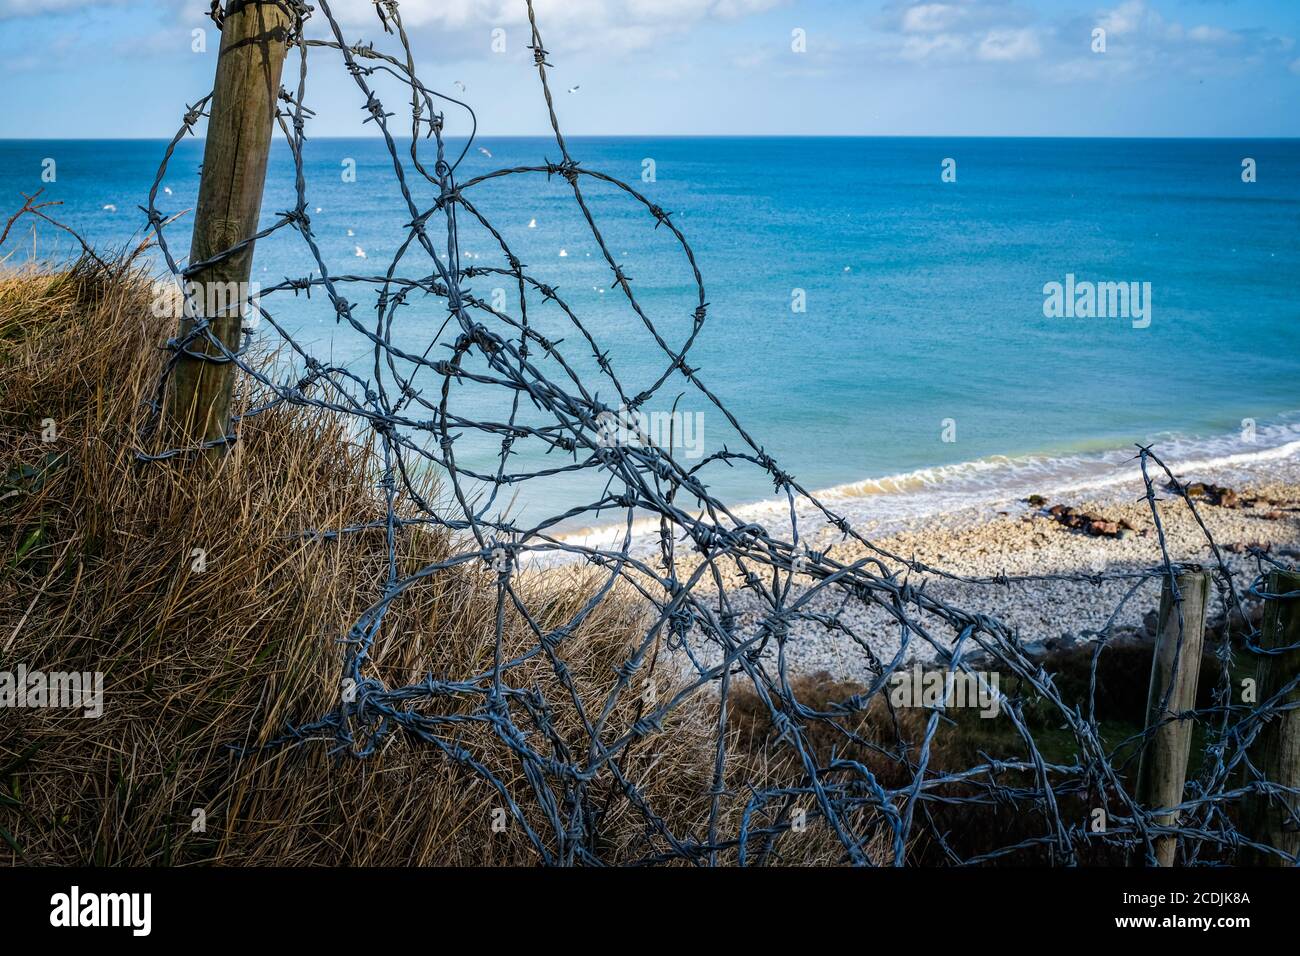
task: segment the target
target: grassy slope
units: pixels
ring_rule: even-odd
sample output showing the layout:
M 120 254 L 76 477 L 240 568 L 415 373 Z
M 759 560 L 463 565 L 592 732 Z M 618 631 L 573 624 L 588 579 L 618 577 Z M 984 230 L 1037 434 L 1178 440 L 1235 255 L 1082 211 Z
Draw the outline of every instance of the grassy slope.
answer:
M 59 710 L 9 710 L 0 726 L 0 862 L 144 864 L 176 863 L 531 864 L 540 859 L 517 824 L 493 834 L 490 811 L 503 802 L 497 792 L 426 743 L 396 737 L 367 762 L 327 757 L 328 740 L 234 760 L 227 744 L 258 745 L 333 708 L 339 697 L 340 634 L 377 595 L 385 570 L 382 531 L 321 544 L 302 540 L 297 532 L 366 522 L 382 514 L 373 449 L 354 440 L 337 416 L 290 406 L 246 421 L 234 452 L 210 475 L 178 463 L 143 465 L 133 460 L 172 321 L 152 317 L 149 283 L 127 269 L 115 274 L 81 264 L 65 274 L 15 274 L 0 280 L 0 550 L 0 668 L 106 672 L 106 713 L 97 721 Z M 488 568 L 467 565 L 433 577 L 398 601 L 374 650 L 373 675 L 391 684 L 480 672 L 491 667 L 496 590 Z M 633 752 L 623 767 L 678 833 L 701 832 L 711 780 L 713 707 L 705 696 L 675 716 L 657 748 L 657 764 Z M 640 606 L 616 590 L 559 650 L 585 701 L 603 701 L 642 619 Z M 594 806 L 604 808 L 594 843 L 611 862 L 646 853 L 643 826 L 606 770 L 590 786 Z M 494 771 L 544 834 L 518 758 L 482 724 L 465 724 L 447 735 Z M 576 577 L 532 600 L 544 628 L 567 621 L 590 593 L 591 580 Z M 450 543 L 441 531 L 409 531 L 398 542 L 404 573 L 448 555 Z M 514 686 L 536 686 L 553 704 L 566 696 L 542 660 L 511 673 Z M 586 754 L 589 741 L 568 708 L 558 706 L 558 731 L 575 753 Z M 507 614 L 507 653 L 536 643 L 520 617 Z M 635 720 L 634 702 L 620 705 L 609 722 L 610 740 Z M 441 713 L 468 713 L 469 701 L 444 699 L 417 705 Z M 207 831 L 191 833 L 192 811 L 206 811 Z M 190 570 L 193 548 L 206 551 L 207 570 Z M 54 420 L 58 440 L 42 442 L 42 422 Z

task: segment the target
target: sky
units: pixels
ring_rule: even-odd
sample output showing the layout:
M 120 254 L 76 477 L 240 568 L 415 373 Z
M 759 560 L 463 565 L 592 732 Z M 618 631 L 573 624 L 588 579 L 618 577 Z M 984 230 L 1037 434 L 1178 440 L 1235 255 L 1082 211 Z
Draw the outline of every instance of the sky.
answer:
M 1124 0 L 1096 3 L 1056 0 L 537 0 L 538 20 L 550 59 L 561 124 L 569 135 L 884 135 L 1293 137 L 1300 135 L 1300 0 Z M 210 89 L 220 39 L 203 0 L 0 0 L 0 78 L 5 86 L 0 138 L 164 137 L 174 134 L 185 109 Z M 471 102 L 486 136 L 543 135 L 549 131 L 530 51 L 524 0 L 403 0 L 400 5 L 425 83 Z M 371 135 L 355 87 L 342 69 L 313 69 L 308 101 L 317 112 L 309 136 Z M 391 50 L 369 0 L 326 0 L 349 36 Z M 324 35 L 320 0 L 308 36 Z M 313 65 L 333 55 L 314 49 Z

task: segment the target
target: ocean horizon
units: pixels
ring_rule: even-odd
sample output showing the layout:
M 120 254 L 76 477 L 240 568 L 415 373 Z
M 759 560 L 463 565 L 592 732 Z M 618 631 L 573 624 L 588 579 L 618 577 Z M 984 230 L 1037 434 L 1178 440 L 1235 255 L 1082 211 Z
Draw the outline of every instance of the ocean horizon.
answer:
M 872 498 L 874 510 L 889 517 L 1105 478 L 1149 442 L 1172 463 L 1272 454 L 1300 439 L 1300 140 L 1010 137 L 612 137 L 572 137 L 581 166 L 626 180 L 671 214 L 693 249 L 704 278 L 709 316 L 690 353 L 690 365 L 763 448 L 804 487 L 838 498 Z M 480 183 L 469 195 L 538 279 L 556 287 L 599 340 L 629 395 L 651 384 L 669 364 L 621 297 L 561 178 L 538 174 Z M 129 247 L 146 225 L 143 206 L 166 144 L 160 140 L 0 140 L 0 196 L 17 210 L 22 192 L 63 203 L 49 212 L 100 250 Z M 395 255 L 408 222 L 382 138 L 308 139 L 306 162 L 312 228 L 333 273 L 376 273 Z M 678 247 L 641 206 L 613 189 L 584 184 L 611 251 L 665 340 L 685 341 L 696 304 L 691 272 Z M 643 412 L 687 465 L 739 443 L 724 414 L 691 388 L 669 383 Z M 285 329 L 314 350 L 364 375 L 374 353 L 365 337 L 336 320 L 327 300 L 278 293 L 262 303 Z M 526 520 L 582 506 L 602 493 L 599 476 L 564 473 L 525 483 L 519 499 L 492 504 Z M 559 157 L 545 137 L 479 137 L 456 170 L 459 183 L 501 167 L 534 166 Z M 299 236 L 283 231 L 258 243 L 252 278 L 266 287 L 314 267 Z M 203 140 L 182 141 L 159 191 L 159 209 L 167 216 L 193 208 Z M 736 505 L 765 501 L 774 491 L 762 472 L 713 464 L 702 474 L 713 495 Z M 443 304 L 409 306 L 392 332 L 395 345 L 419 353 L 446 320 Z M 558 340 L 575 369 L 593 373 L 596 361 L 563 317 L 530 305 L 530 322 Z M 292 163 L 277 142 L 268 173 L 262 225 L 293 204 Z M 461 268 L 505 265 L 489 233 L 461 216 Z M 486 435 L 467 431 L 456 450 L 462 466 L 494 472 L 501 448 Z M 499 395 L 470 386 L 456 400 L 457 413 L 487 419 L 507 412 Z M 511 471 L 551 467 L 556 459 L 521 442 L 511 456 Z M 185 215 L 167 232 L 174 254 L 186 254 L 190 219 Z M 489 301 L 504 283 L 488 275 L 466 280 L 475 295 Z M 70 255 L 76 247 L 45 231 L 38 256 Z M 1075 310 L 1076 293 L 1092 283 L 1094 308 Z M 429 274 L 429 265 L 408 254 L 404 274 Z M 1051 284 L 1058 284 L 1070 309 L 1052 311 Z M 434 187 L 417 182 L 416 202 L 432 206 Z M 263 322 L 256 341 L 272 349 L 279 337 Z M 48 159 L 56 163 L 53 182 L 41 181 Z M 375 302 L 355 292 L 362 315 Z M 465 143 L 449 139 L 452 158 Z M 571 527 L 593 525 L 590 512 Z

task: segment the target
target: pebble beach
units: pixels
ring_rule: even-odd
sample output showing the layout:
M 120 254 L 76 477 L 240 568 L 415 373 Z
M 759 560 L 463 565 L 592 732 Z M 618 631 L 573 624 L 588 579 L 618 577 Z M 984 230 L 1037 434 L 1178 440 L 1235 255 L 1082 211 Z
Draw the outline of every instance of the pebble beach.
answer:
M 881 534 L 864 532 L 879 549 L 966 578 L 1007 577 L 1007 584 L 970 584 L 916 571 L 886 559 L 886 565 L 955 607 L 999 619 L 1026 646 L 1056 639 L 1089 640 L 1105 627 L 1137 627 L 1158 606 L 1160 582 L 1156 576 L 1134 589 L 1135 578 L 1107 579 L 1107 573 L 1148 569 L 1162 564 L 1159 540 L 1140 476 L 1084 490 L 1028 494 L 914 520 Z M 1249 548 L 1261 548 L 1271 559 L 1293 564 L 1300 556 L 1300 453 L 1284 457 L 1173 472 L 1186 487 L 1198 483 L 1230 489 L 1237 497 L 1229 507 L 1198 498 L 1195 509 L 1242 589 L 1262 570 Z M 868 680 L 871 658 L 848 634 L 815 621 L 793 620 L 785 647 L 786 663 L 791 674 L 826 672 L 838 680 Z M 889 662 L 899 651 L 899 626 L 883 609 L 845 598 L 841 590 L 825 589 L 805 609 L 847 623 L 877 658 Z M 1205 533 L 1187 503 L 1157 482 L 1157 508 L 1170 557 L 1179 563 L 1212 566 L 1216 561 Z M 801 515 L 800 528 L 808 547 L 847 565 L 875 553 L 822 521 Z M 729 589 L 740 636 L 756 635 L 769 608 L 747 588 Z M 1094 534 L 1068 526 L 1051 511 L 1063 506 L 1095 518 L 1100 528 L 1124 527 L 1118 534 Z M 904 663 L 932 661 L 936 648 L 914 638 L 903 655 Z M 858 513 L 837 508 L 857 529 L 871 528 L 870 501 L 865 499 Z M 707 642 L 690 641 L 701 661 L 716 662 L 716 650 Z M 797 601 L 806 586 L 798 577 L 785 606 Z M 654 543 L 642 537 L 633 548 L 648 555 Z M 1085 576 L 1086 580 L 1042 580 L 1045 575 Z M 938 627 L 934 636 L 950 642 L 955 635 Z M 775 663 L 775 641 L 762 652 Z M 1216 598 L 1211 616 L 1221 611 Z

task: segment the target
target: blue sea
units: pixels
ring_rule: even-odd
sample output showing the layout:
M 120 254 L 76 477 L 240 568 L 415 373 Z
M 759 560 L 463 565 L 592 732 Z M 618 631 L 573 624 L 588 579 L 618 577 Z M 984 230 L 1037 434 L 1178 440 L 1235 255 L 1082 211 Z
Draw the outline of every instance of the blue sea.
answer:
M 923 497 L 1028 494 L 1055 480 L 1106 477 L 1139 443 L 1154 442 L 1176 461 L 1277 454 L 1300 437 L 1300 141 L 953 138 L 574 138 L 569 150 L 582 165 L 628 181 L 673 215 L 697 257 L 705 282 L 709 317 L 688 362 L 766 450 L 804 486 L 844 497 L 870 497 L 882 513 Z M 539 280 L 557 288 L 600 342 L 629 396 L 652 383 L 669 363 L 622 297 L 562 178 L 531 175 L 490 180 L 466 192 Z M 102 249 L 132 245 L 143 233 L 143 204 L 166 145 L 160 141 L 0 141 L 0 212 L 4 217 L 35 189 L 63 205 L 47 210 Z M 306 168 L 313 229 L 333 274 L 383 272 L 410 222 L 381 140 L 321 139 L 308 143 Z M 594 215 L 650 318 L 674 347 L 688 336 L 696 300 L 691 270 L 675 241 L 640 205 L 614 188 L 584 180 Z M 373 375 L 373 352 L 362 335 L 336 320 L 326 298 L 277 295 L 261 303 L 313 352 Z M 1147 317 L 1046 317 L 1044 286 L 1072 282 L 1124 282 L 1150 289 Z M 591 474 L 527 482 L 492 504 L 537 519 L 597 498 L 605 485 Z M 697 443 L 706 452 L 743 446 L 723 415 L 678 376 L 658 394 L 649 409 L 702 415 Z M 457 179 L 559 158 L 551 139 L 483 138 L 465 155 Z M 300 237 L 286 230 L 258 244 L 253 278 L 267 285 L 315 268 Z M 191 138 L 177 149 L 158 202 L 165 215 L 191 210 L 196 197 L 202 142 Z M 402 311 L 393 337 L 407 351 L 423 353 L 447 318 L 444 303 L 429 297 Z M 772 483 L 759 469 L 711 466 L 703 476 L 716 495 L 737 504 L 770 498 Z M 556 339 L 584 376 L 596 373 L 590 349 L 557 309 L 530 303 L 530 322 Z M 293 172 L 286 149 L 276 144 L 263 207 L 264 225 L 293 204 Z M 461 212 L 462 266 L 503 266 L 499 246 Z M 511 403 L 500 391 L 465 387 L 452 406 L 466 417 L 502 419 Z M 497 466 L 497 443 L 469 433 L 457 445 L 458 463 L 490 472 Z M 564 464 L 521 441 L 508 470 Z M 67 238 L 42 228 L 33 246 L 42 258 L 74 252 Z M 463 284 L 486 301 L 504 285 L 511 314 L 516 293 L 499 277 L 483 276 Z M 33 238 L 25 232 L 6 243 L 10 265 L 32 254 Z M 188 250 L 188 213 L 167 231 L 175 253 Z M 373 291 L 349 289 L 363 322 L 373 322 Z M 422 253 L 408 252 L 400 271 L 416 277 L 433 271 Z M 434 189 L 417 181 L 416 204 L 432 206 Z M 41 182 L 45 160 L 55 161 L 55 182 Z M 279 337 L 264 323 L 258 337 L 272 347 Z M 1254 160 L 1256 182 L 1242 181 L 1246 158 Z M 585 514 L 570 525 L 598 525 L 602 515 Z M 941 176 L 948 158 L 956 181 Z

